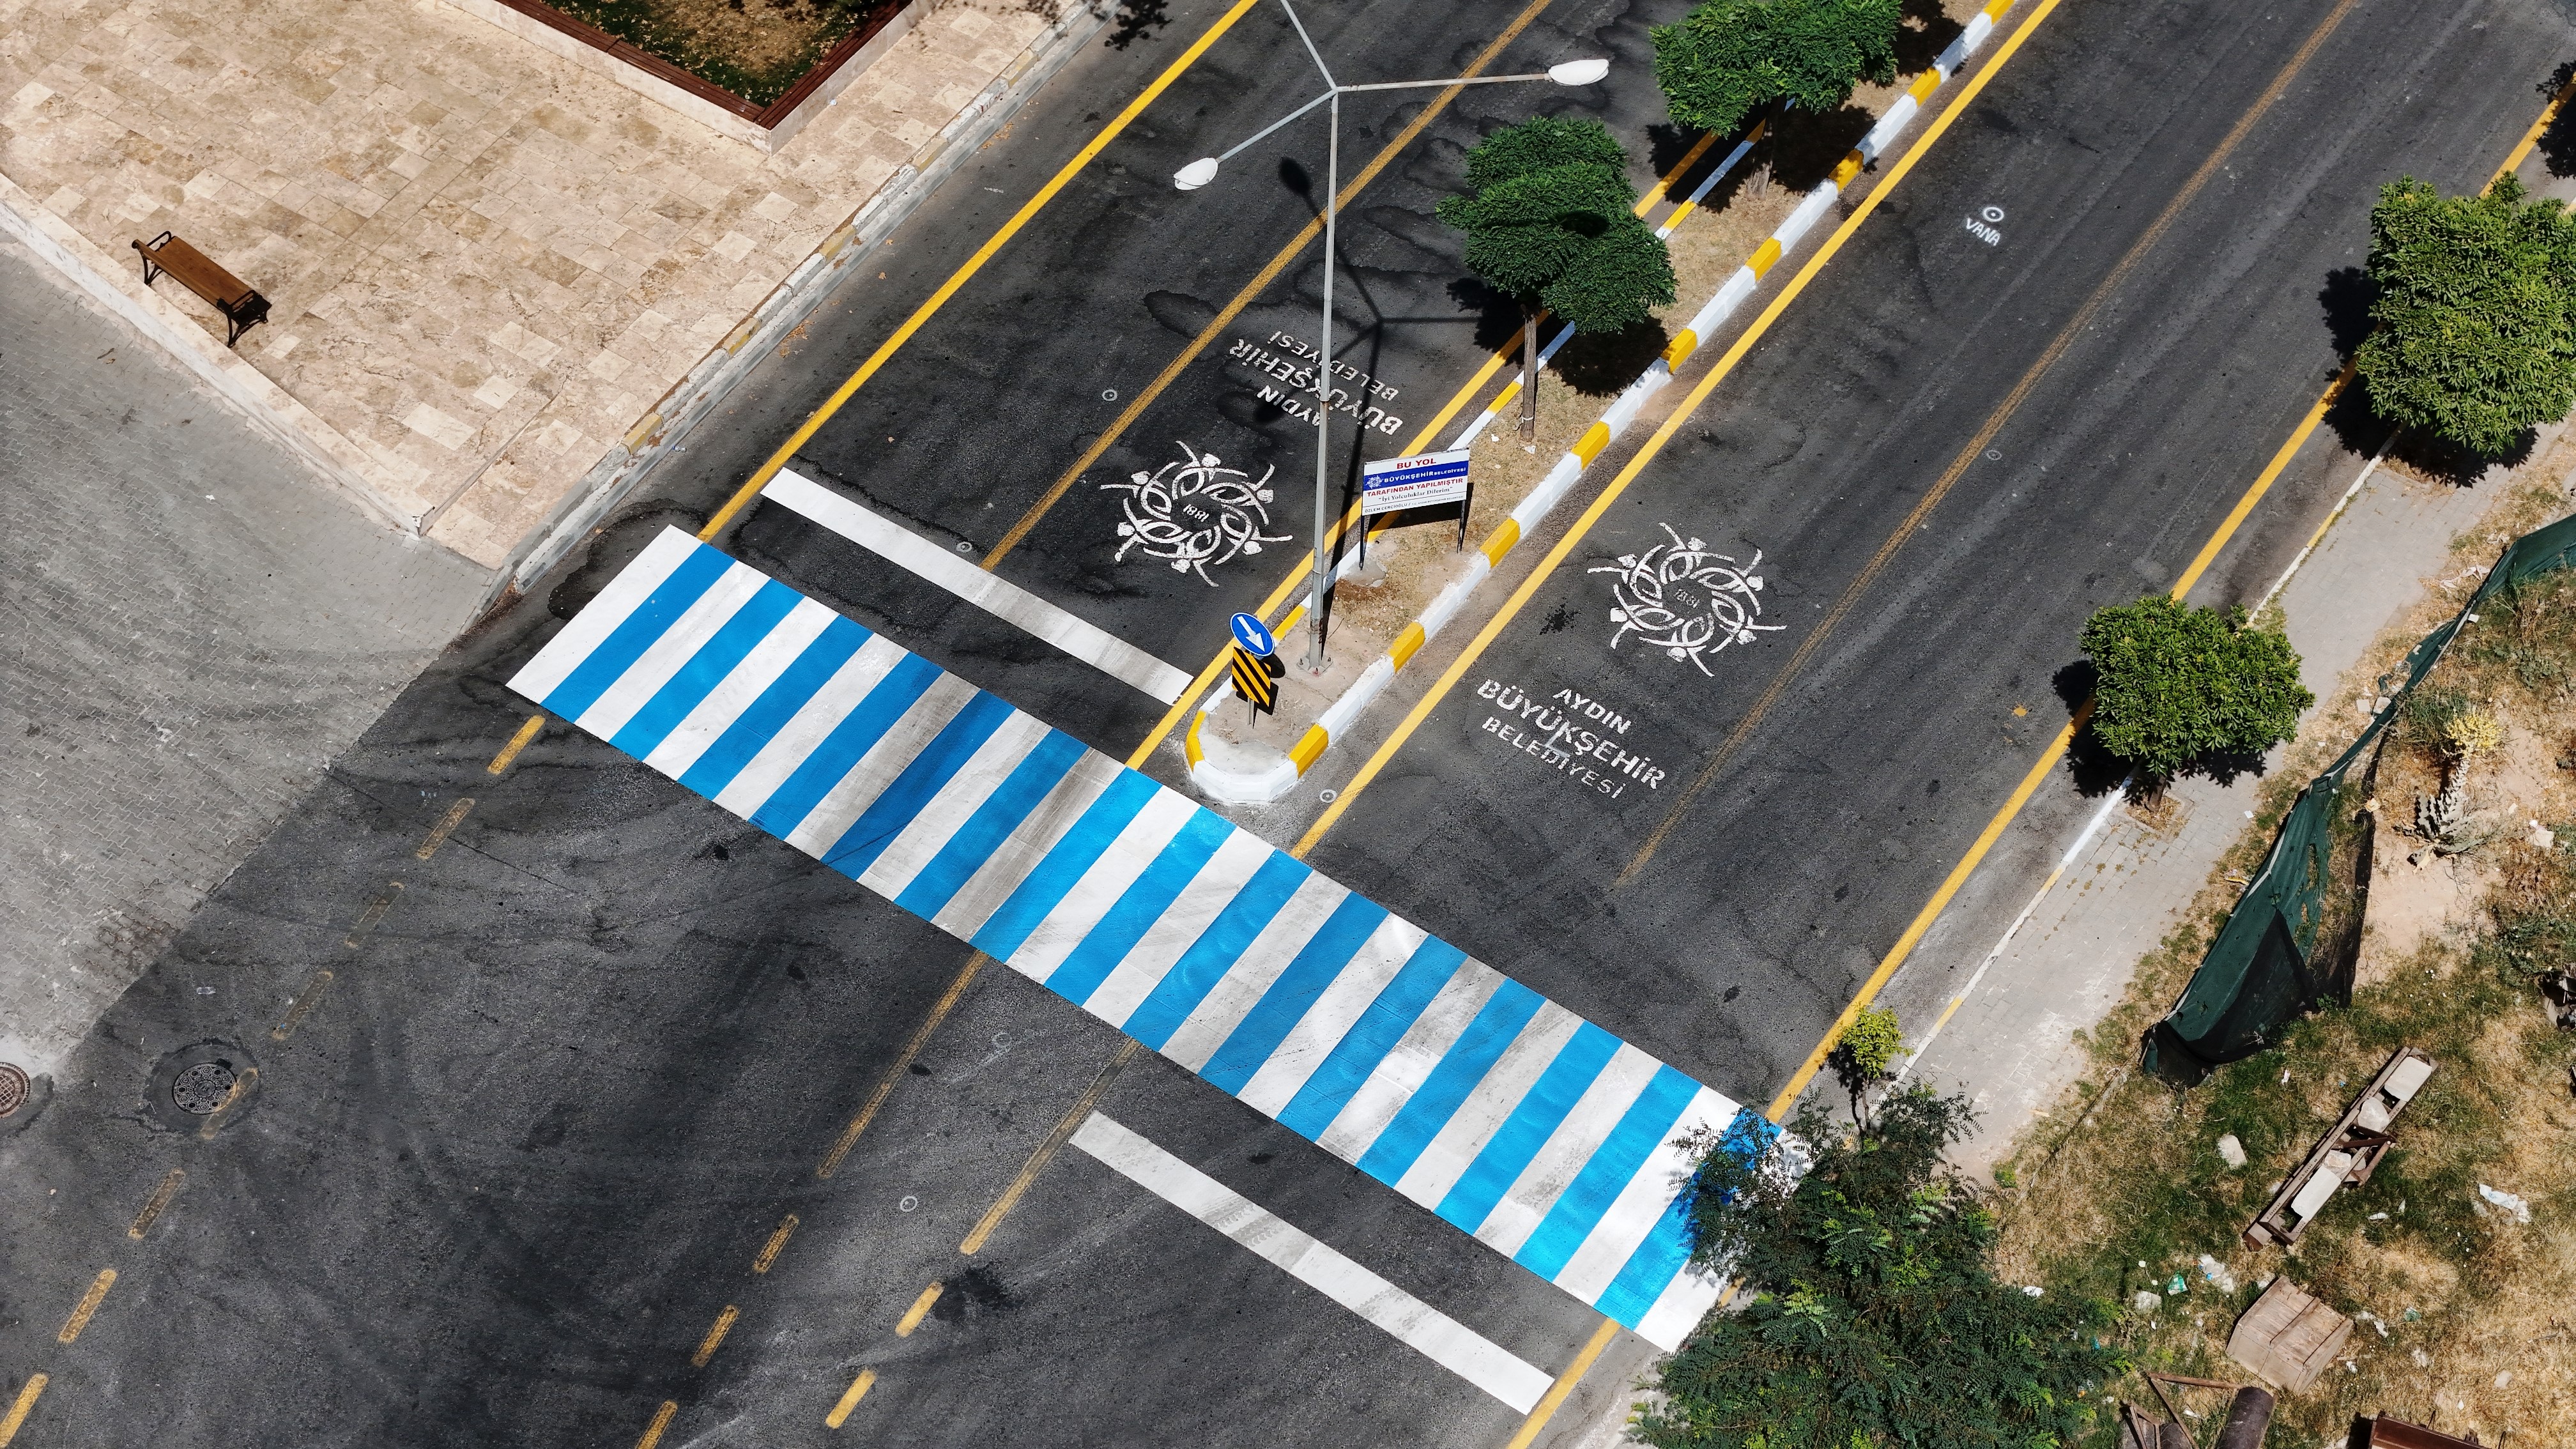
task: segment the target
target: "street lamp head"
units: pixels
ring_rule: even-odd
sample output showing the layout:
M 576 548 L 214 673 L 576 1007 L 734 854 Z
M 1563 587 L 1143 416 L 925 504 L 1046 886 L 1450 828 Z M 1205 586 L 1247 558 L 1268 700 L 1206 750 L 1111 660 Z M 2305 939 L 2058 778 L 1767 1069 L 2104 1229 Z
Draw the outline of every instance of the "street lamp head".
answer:
M 1216 177 L 1220 164 L 1217 158 L 1205 157 L 1190 163 L 1174 174 L 1173 183 L 1177 190 L 1188 192 L 1204 187 Z
M 1597 83 L 1607 77 L 1611 62 L 1605 58 L 1588 58 L 1561 63 L 1550 68 L 1546 74 L 1553 83 L 1568 86 L 1579 86 Z

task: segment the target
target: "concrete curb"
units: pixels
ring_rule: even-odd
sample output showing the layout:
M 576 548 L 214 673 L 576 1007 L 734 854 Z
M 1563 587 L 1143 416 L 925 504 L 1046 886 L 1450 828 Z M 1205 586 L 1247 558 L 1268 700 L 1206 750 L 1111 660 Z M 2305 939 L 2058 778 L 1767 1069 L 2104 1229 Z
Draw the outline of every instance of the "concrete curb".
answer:
M 1017 58 L 800 263 L 713 349 L 640 418 L 623 438 L 576 483 L 542 523 L 515 546 L 476 612 L 485 612 L 512 590 L 523 589 L 545 574 L 645 480 L 659 462 L 673 453 L 787 333 L 809 318 L 857 258 L 903 222 L 1110 21 L 1111 10 L 1076 0 L 1065 17 L 1030 43 Z
M 1232 745 L 1213 753 L 1199 735 L 1206 714 L 1236 694 L 1230 676 L 1220 681 L 1195 712 L 1182 740 L 1191 777 L 1203 792 L 1225 804 L 1267 804 L 1282 798 L 1381 693 L 1410 659 L 1462 613 L 1470 597 L 1512 549 L 1569 495 L 1592 461 L 1637 417 L 1647 400 L 1670 383 L 1677 368 L 1756 290 L 1762 278 L 1824 217 L 1852 181 L 1890 147 L 1933 93 L 1957 74 L 2015 1 L 1992 0 L 1812 192 L 1671 340 L 1663 355 L 1631 383 L 1468 560 L 1468 571 L 1441 591 L 1284 754 L 1264 747 Z M 1466 446 L 1518 389 L 1515 383 L 1451 445 L 1452 450 Z M 1708 190 L 1705 183 L 1660 230 L 1665 235 Z M 1355 551 L 1336 569 L 1336 581 L 1355 566 Z M 1750 136 L 1721 167 L 1731 166 L 1751 144 Z

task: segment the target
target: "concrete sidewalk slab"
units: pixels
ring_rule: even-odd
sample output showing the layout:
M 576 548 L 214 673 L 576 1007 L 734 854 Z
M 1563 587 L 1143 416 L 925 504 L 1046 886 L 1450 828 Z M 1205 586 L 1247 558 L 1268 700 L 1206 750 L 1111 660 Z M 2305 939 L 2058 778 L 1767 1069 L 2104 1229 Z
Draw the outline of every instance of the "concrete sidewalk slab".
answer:
M 2258 811 L 2263 777 L 2247 775 L 2225 784 L 2198 775 L 2177 781 L 2154 820 L 2121 803 L 2019 930 L 1909 1075 L 1942 1091 L 1966 1090 L 1983 1114 L 1976 1137 L 1951 1154 L 1965 1168 L 1982 1172 L 2011 1152 L 2015 1137 L 2047 1114 L 2090 1064 L 2091 1048 L 2076 1038 L 2121 1004 L 2139 961 L 2179 925 L 2221 858 Z M 2347 743 L 2367 723 L 2350 702 L 2355 681 L 2344 678 L 2389 627 L 2430 593 L 2461 599 L 2479 580 L 2460 561 L 2485 562 L 2508 540 L 2500 535 L 2455 555 L 2452 541 L 2475 531 L 2535 475 L 2552 476 L 2562 496 L 2576 485 L 2576 456 L 2551 446 L 2563 436 L 2551 428 L 2523 470 L 2496 470 L 2474 488 L 2420 481 L 2380 467 L 2279 595 L 2288 636 L 2301 655 L 2303 679 L 2320 700 L 2303 723 L 2302 738 Z M 1957 942 L 1975 950 L 1919 953 L 1891 986 L 1912 1032 L 1923 1033 L 1996 942 Z M 2048 789 L 2073 792 L 2063 773 Z M 2277 770 L 2287 745 L 2271 756 Z
M 0 501 L 0 803 L 0 1058 L 41 1076 L 54 1068 L 215 887 L 468 619 L 487 572 L 436 543 L 386 530 L 125 325 L 73 292 L 16 242 L 0 241 Z

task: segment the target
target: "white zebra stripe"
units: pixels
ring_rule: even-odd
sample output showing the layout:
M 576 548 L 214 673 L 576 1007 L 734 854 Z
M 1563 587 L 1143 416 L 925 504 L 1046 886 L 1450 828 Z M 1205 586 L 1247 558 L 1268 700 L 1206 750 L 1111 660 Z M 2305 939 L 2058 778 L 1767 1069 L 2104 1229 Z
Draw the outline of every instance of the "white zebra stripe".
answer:
M 1084 1002 L 1085 1008 L 1109 1024 L 1121 1026 L 1274 852 L 1267 842 L 1240 829 L 1231 833 L 1167 910 Z
M 604 738 L 614 737 L 653 696 L 768 580 L 756 570 L 737 564 L 728 569 L 659 636 L 577 720 L 580 727 Z
M 1051 731 L 1032 716 L 1014 711 L 977 749 L 952 780 L 909 820 L 859 878 L 859 883 L 890 898 L 900 894 L 956 832 Z
M 510 679 L 509 688 L 542 703 L 664 582 L 701 546 L 684 532 L 666 528 Z
M 650 767 L 676 780 L 766 691 L 837 616 L 832 611 L 808 599 L 801 600 L 643 760 Z
M 1173 792 L 1160 791 L 1126 827 L 1014 953 L 1009 964 L 1035 981 L 1046 981 L 1197 812 L 1196 805 Z
M 1673 1201 L 1678 1186 L 1692 1168 L 1688 1158 L 1675 1144 L 1705 1128 L 1726 1126 L 1736 1112 L 1735 1104 L 1703 1086 L 1695 1095 L 1672 1130 L 1666 1134 L 1552 1281 L 1587 1302 L 1600 1298 Z
M 1165 1056 L 1194 1071 L 1201 1070 L 1273 983 L 1351 892 L 1321 875 L 1309 874 L 1228 971 L 1206 994 L 1160 1049 Z
M 882 636 L 872 636 L 863 643 L 714 797 L 714 804 L 746 819 L 753 817 L 770 797 L 907 654 Z
M 944 672 L 783 837 L 789 845 L 817 858 L 823 858 L 851 824 L 977 693 L 972 684 Z
M 1464 959 L 1410 1028 L 1374 1069 L 1317 1140 L 1330 1153 L 1356 1163 L 1423 1082 L 1505 978 L 1472 958 Z
M 1435 1209 L 1581 1025 L 1580 1018 L 1553 1002 L 1545 1002 L 1492 1064 L 1395 1185 L 1398 1191 L 1425 1207 Z
M 1237 1095 L 1250 1106 L 1274 1118 L 1288 1104 L 1429 934 L 1410 923 L 1390 914 L 1306 1012 Z
M 1088 752 L 985 860 L 934 917 L 932 923 L 962 939 L 970 940 L 1075 824 L 1100 794 L 1125 772 L 1117 762 L 1095 752 Z
M 1647 1052 L 1623 1043 L 1473 1234 L 1508 1257 L 1517 1253 L 1662 1066 Z

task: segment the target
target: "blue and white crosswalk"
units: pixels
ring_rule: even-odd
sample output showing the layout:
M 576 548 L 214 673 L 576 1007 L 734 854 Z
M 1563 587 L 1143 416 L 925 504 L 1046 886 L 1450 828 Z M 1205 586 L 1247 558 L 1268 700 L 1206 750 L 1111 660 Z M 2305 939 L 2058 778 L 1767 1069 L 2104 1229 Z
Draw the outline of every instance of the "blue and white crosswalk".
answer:
M 1763 1119 L 1190 801 L 674 528 L 658 537 L 512 679 L 511 688 L 1102 1018 L 1665 1349 L 1674 1349 L 1720 1293 L 1719 1281 L 1692 1268 L 1679 1188 L 1691 1165 L 1682 1140 L 1710 1132 L 1768 1134 Z

